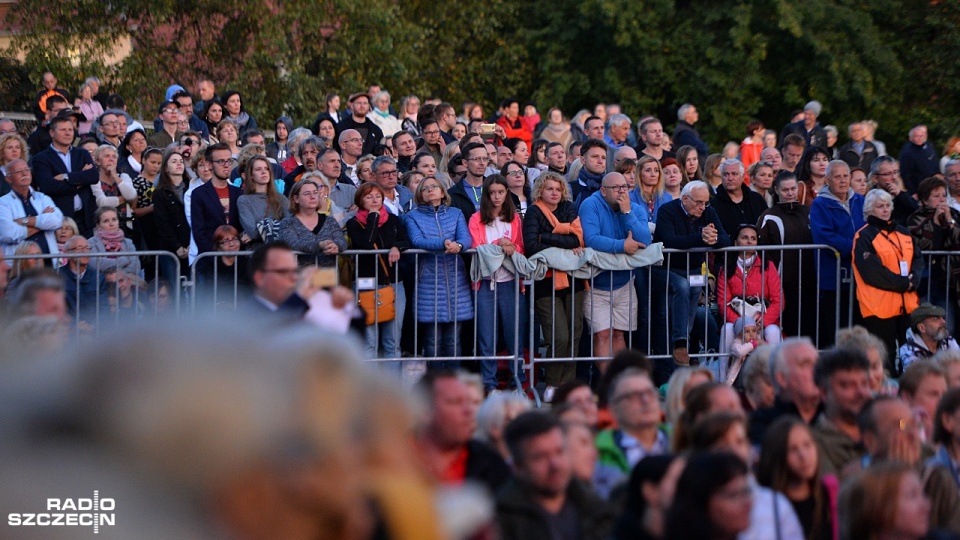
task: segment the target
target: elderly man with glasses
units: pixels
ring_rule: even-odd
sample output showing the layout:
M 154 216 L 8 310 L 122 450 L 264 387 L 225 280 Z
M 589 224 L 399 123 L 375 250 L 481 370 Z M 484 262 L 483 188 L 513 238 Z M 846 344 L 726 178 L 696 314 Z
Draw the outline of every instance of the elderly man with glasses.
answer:
M 50 197 L 31 188 L 32 172 L 24 160 L 17 159 L 10 162 L 7 166 L 6 180 L 11 185 L 11 191 L 0 198 L 0 242 L 3 252 L 7 255 L 13 255 L 17 245 L 25 241 L 32 241 L 37 243 L 43 253 L 59 253 L 55 233 L 63 223 L 63 214 Z
M 710 193 L 708 185 L 701 181 L 693 181 L 684 186 L 680 199 L 671 201 L 661 206 L 656 221 L 654 241 L 663 243 L 664 248 L 684 250 L 702 250 L 685 253 L 673 254 L 669 258 L 668 266 L 670 270 L 669 289 L 671 308 L 673 314 L 670 335 L 673 342 L 673 358 L 679 365 L 689 365 L 688 336 L 692 327 L 702 289 L 706 284 L 707 273 L 705 248 L 723 248 L 731 245 L 731 240 L 716 211 L 710 204 Z

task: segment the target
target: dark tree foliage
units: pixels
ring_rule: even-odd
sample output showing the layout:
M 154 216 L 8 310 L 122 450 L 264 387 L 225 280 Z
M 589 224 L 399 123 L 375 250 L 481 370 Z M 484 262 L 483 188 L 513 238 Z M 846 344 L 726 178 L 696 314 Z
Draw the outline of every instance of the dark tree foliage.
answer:
M 940 0 L 589 0 L 542 3 L 513 0 L 462 0 L 451 5 L 432 1 L 273 0 L 261 3 L 236 0 L 118 0 L 107 2 L 22 0 L 12 6 L 7 27 L 17 29 L 11 56 L 23 54 L 32 81 L 48 68 L 72 91 L 87 75 L 100 75 L 109 90 L 121 92 L 134 112 L 151 116 L 166 86 L 175 82 L 193 90 L 197 80 L 206 76 L 216 81 L 220 92 L 233 87 L 243 92 L 248 110 L 263 121 L 285 113 L 306 124 L 322 109 L 324 94 L 332 90 L 344 96 L 376 83 L 392 92 L 395 103 L 406 94 L 441 98 L 456 105 L 467 99 L 480 102 L 489 113 L 508 95 L 535 103 L 541 111 L 557 105 L 569 115 L 600 102 L 618 102 L 632 118 L 653 113 L 672 129 L 679 104 L 692 101 L 701 111 L 700 131 L 713 148 L 743 137 L 746 121 L 756 117 L 778 131 L 791 112 L 813 98 L 824 104 L 821 122 L 843 128 L 851 121 L 869 117 L 881 122 L 879 137 L 897 148 L 911 125 L 926 122 L 936 143 L 960 131 L 960 68 L 948 52 L 960 49 L 960 2 Z M 17 84 L 17 64 L 2 64 L 2 89 Z M 112 52 L 129 44 L 130 53 L 118 63 L 109 59 Z M 5 108 L 25 108 L 12 102 Z

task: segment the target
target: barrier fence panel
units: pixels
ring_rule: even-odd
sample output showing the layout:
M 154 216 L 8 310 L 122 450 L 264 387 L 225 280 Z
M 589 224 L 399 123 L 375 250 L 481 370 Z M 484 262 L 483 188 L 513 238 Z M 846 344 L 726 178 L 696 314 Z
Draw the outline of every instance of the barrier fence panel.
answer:
M 131 320 L 180 314 L 180 283 L 170 283 L 166 293 L 161 286 L 160 260 L 170 258 L 178 274 L 180 261 L 174 254 L 164 251 L 117 252 L 105 253 L 80 250 L 57 254 L 12 255 L 5 257 L 11 268 L 11 278 L 8 288 L 16 292 L 13 298 L 7 298 L 8 302 L 15 302 L 23 292 L 18 289 L 23 277 L 33 270 L 43 266 L 57 270 L 59 282 L 66 291 L 66 310 L 78 335 L 109 331 Z M 132 272 L 130 267 L 118 266 L 118 261 L 131 259 L 140 262 L 152 261 L 153 272 L 148 275 L 142 270 Z
M 525 379 L 534 384 L 540 366 L 545 368 L 549 380 L 575 368 L 571 362 L 609 360 L 610 350 L 622 346 L 613 332 L 592 333 L 589 322 L 611 320 L 637 327 L 623 335 L 623 344 L 656 359 L 670 359 L 679 340 L 686 339 L 689 356 L 702 363 L 727 357 L 733 337 L 734 313 L 780 310 L 779 321 L 771 328 L 758 330 L 770 342 L 797 335 L 809 336 L 820 349 L 830 347 L 841 313 L 852 314 L 853 305 L 843 304 L 837 292 L 850 285 L 837 251 L 827 245 L 734 247 L 710 250 L 664 250 L 664 264 L 632 270 L 624 298 L 626 314 L 605 299 L 613 285 L 595 276 L 588 278 L 570 277 L 567 287 L 557 291 L 552 278 L 537 281 L 500 276 L 504 281 L 495 285 L 489 279 L 474 283 L 469 276 L 470 268 L 478 264 L 475 249 L 456 256 L 409 249 L 393 265 L 388 261 L 389 250 L 347 251 L 337 256 L 337 270 L 341 283 L 357 294 L 390 286 L 394 291 L 395 318 L 369 325 L 365 337 L 366 357 L 388 369 L 400 369 L 397 359 L 405 356 L 453 367 L 465 360 L 482 361 L 489 383 L 497 360 L 512 366 L 509 380 L 519 388 Z M 245 263 L 251 252 L 208 252 L 196 258 L 189 283 L 192 308 L 235 309 L 248 296 Z M 762 279 L 756 292 L 742 270 L 744 261 L 776 273 L 779 279 Z M 833 258 L 837 271 L 830 285 L 822 282 L 818 269 L 819 256 Z M 216 257 L 234 257 L 243 264 L 214 264 Z M 736 308 L 727 305 L 749 288 L 751 292 Z M 374 320 L 380 319 L 379 305 L 373 303 Z M 457 256 L 464 264 L 453 264 Z

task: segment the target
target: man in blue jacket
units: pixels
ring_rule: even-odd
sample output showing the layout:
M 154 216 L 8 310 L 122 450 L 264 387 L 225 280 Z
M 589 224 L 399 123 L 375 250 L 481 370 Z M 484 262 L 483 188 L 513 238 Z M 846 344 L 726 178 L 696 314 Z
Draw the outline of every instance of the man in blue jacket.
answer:
M 810 213 L 811 230 L 815 244 L 827 244 L 839 252 L 841 277 L 839 295 L 837 288 L 837 258 L 831 253 L 822 250 L 818 251 L 818 281 L 808 286 L 819 286 L 820 311 L 819 316 L 820 326 L 818 348 L 825 348 L 833 344 L 837 327 L 849 327 L 851 260 L 855 233 L 864 225 L 863 208 L 864 197 L 850 190 L 850 166 L 840 159 L 829 162 L 826 171 L 826 183 L 812 203 Z M 835 317 L 838 301 L 840 318 Z
M 731 240 L 724 228 L 715 209 L 710 206 L 710 192 L 707 184 L 701 181 L 693 181 L 684 186 L 679 200 L 674 200 L 662 205 L 657 216 L 654 240 L 663 243 L 664 248 L 687 250 L 702 250 L 683 254 L 673 254 L 669 259 L 670 274 L 668 283 L 671 302 L 671 338 L 673 342 L 673 357 L 679 365 L 689 365 L 688 336 L 692 327 L 702 289 L 706 284 L 706 274 L 704 266 L 706 259 L 705 248 L 723 248 L 731 245 Z
M 629 187 L 623 174 L 613 172 L 605 175 L 602 179 L 599 191 L 586 198 L 581 205 L 579 214 L 583 231 L 585 246 L 601 252 L 634 254 L 651 242 L 649 227 L 632 212 L 629 196 Z M 593 356 L 606 357 L 626 348 L 624 332 L 636 330 L 638 301 L 630 270 L 603 271 L 593 279 L 584 304 L 585 317 L 593 333 Z M 606 362 L 598 363 L 601 371 L 605 370 Z

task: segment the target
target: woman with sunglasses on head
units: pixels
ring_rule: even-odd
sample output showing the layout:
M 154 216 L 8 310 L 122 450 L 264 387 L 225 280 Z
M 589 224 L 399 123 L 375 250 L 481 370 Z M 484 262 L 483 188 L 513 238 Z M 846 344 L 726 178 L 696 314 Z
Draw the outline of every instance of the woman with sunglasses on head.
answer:
M 289 216 L 280 222 L 279 233 L 280 239 L 286 242 L 295 250 L 304 253 L 300 257 L 300 261 L 327 267 L 336 266 L 336 256 L 348 247 L 340 226 L 335 218 L 319 212 L 321 196 L 328 190 L 319 172 L 311 172 L 306 174 L 291 188 L 289 207 Z

